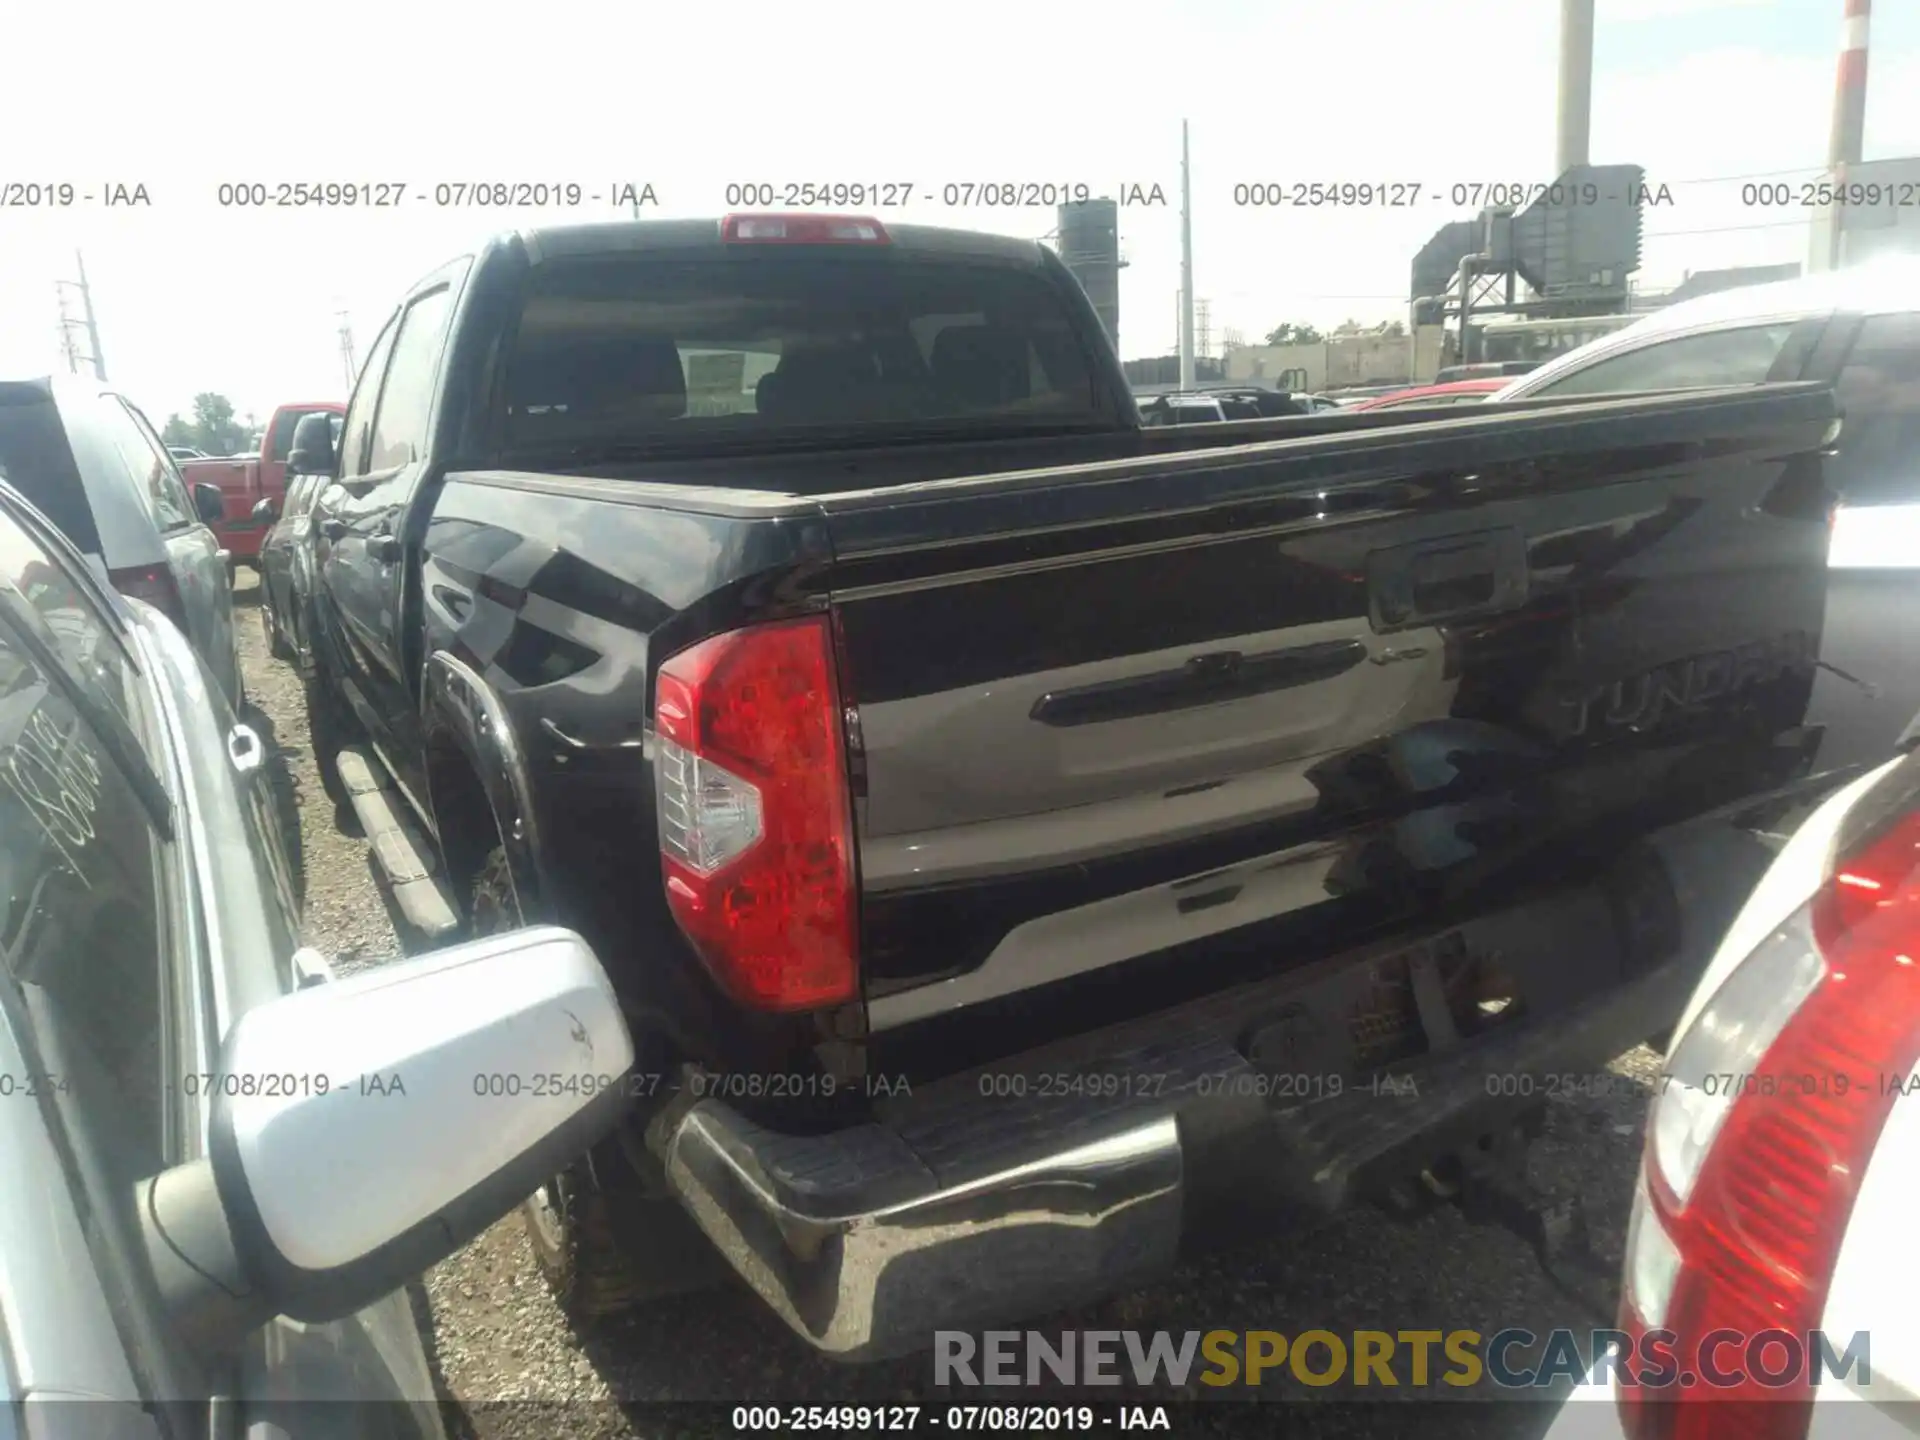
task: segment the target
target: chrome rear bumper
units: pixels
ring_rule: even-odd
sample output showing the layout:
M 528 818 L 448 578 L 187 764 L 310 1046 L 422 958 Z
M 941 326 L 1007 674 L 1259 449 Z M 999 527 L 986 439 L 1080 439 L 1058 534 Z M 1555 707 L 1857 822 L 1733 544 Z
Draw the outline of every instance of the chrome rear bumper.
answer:
M 1176 1257 L 1181 1229 L 1182 1154 L 1172 1113 L 1096 1133 L 1062 1137 L 1053 1153 L 958 1180 L 937 1178 L 896 1135 L 873 1126 L 825 1137 L 785 1137 L 760 1128 L 711 1098 L 695 1105 L 676 1126 L 667 1151 L 668 1180 L 690 1214 L 740 1274 L 799 1335 L 821 1351 L 850 1361 L 879 1358 L 927 1348 L 933 1330 L 985 1325 L 1090 1299 L 1170 1267 Z
M 680 1115 L 661 1147 L 669 1186 L 718 1251 L 805 1342 L 837 1359 L 872 1360 L 928 1348 L 936 1330 L 999 1326 L 1125 1291 L 1172 1266 L 1185 1239 L 1214 1236 L 1229 1210 L 1246 1201 L 1264 1229 L 1311 1226 L 1370 1194 L 1505 1130 L 1542 1103 L 1548 1086 L 1489 1085 L 1489 1075 L 1588 1075 L 1677 1019 L 1697 977 L 1778 844 L 1749 817 L 1729 826 L 1718 816 L 1665 833 L 1650 847 L 1655 864 L 1623 866 L 1620 890 L 1579 886 L 1452 931 L 1495 953 L 1541 1010 L 1470 1040 L 1453 1032 L 1443 997 L 1419 1014 L 1428 1052 L 1392 1065 L 1401 1082 L 1377 1093 L 1362 1078 L 1299 1098 L 1267 1085 L 1242 1049 L 1249 1018 L 1284 1009 L 1335 1029 L 1377 985 L 1377 962 L 1348 957 L 1206 998 L 1001 1064 L 997 1070 L 1155 1077 L 1151 1095 L 1090 1086 L 1087 1099 L 1000 1098 L 970 1074 L 935 1083 L 881 1120 L 823 1134 L 779 1134 L 709 1096 Z M 1641 902 L 1664 893 L 1679 922 L 1660 959 L 1639 951 L 1653 908 Z M 1759 816 L 1834 788 L 1824 775 L 1743 804 Z

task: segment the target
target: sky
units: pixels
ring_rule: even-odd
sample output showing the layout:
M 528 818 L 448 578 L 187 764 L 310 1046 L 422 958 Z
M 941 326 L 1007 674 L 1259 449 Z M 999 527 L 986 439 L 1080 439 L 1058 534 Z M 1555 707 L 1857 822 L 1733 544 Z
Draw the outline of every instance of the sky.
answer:
M 1195 295 L 1209 304 L 1213 349 L 1232 334 L 1253 342 L 1277 324 L 1405 319 L 1410 260 L 1435 229 L 1478 208 L 1450 203 L 1454 184 L 1541 184 L 1553 178 L 1559 5 L 1553 0 L 1182 0 L 1181 5 L 979 0 L 960 6 L 737 0 L 719 7 L 592 4 L 571 0 L 476 10 L 457 19 L 418 0 L 337 0 L 320 10 L 198 0 L 155 6 L 70 1 L 15 8 L 0 99 L 0 186 L 71 183 L 80 199 L 69 208 L 0 208 L 0 378 L 61 371 L 58 288 L 85 258 L 108 378 L 159 421 L 212 389 L 262 418 L 282 401 L 345 398 L 341 312 L 361 353 L 409 284 L 494 231 L 539 223 L 622 218 L 610 201 L 518 211 L 435 204 L 439 187 L 497 181 L 577 183 L 585 196 L 650 184 L 660 218 L 721 215 L 729 182 L 910 183 L 919 200 L 882 217 L 1045 237 L 1054 211 L 942 205 L 946 187 L 1005 182 L 1088 186 L 1095 195 L 1158 185 L 1169 203 L 1121 210 L 1120 348 L 1126 357 L 1170 353 L 1176 344 L 1181 120 L 1191 123 Z M 1808 227 L 1797 211 L 1743 202 L 1743 183 L 1818 179 L 1827 149 L 1843 0 L 1598 0 L 1590 160 L 1639 164 L 1673 199 L 1647 212 L 1640 285 L 1660 289 L 1692 270 L 1807 259 Z M 1920 5 L 1883 4 L 1873 18 L 1865 158 L 1920 154 Z M 1420 202 L 1403 208 L 1256 209 L 1234 204 L 1235 185 L 1262 181 L 1387 182 L 1420 189 Z M 398 182 L 399 206 L 340 210 L 223 208 L 221 185 Z M 106 206 L 114 185 L 145 188 L 147 205 Z

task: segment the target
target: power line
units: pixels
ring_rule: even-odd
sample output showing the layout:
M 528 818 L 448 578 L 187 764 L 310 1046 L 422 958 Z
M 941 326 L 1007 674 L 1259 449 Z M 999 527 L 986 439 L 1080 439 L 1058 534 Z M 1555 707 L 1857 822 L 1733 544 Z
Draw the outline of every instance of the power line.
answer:
M 1802 219 L 1688 229 L 1648 232 L 1643 233 L 1643 240 L 1648 239 L 1737 232 L 1791 227 L 1804 227 L 1810 222 L 1808 217 Z
M 1827 167 L 1814 165 L 1774 171 L 1742 174 L 1683 178 L 1661 182 L 1672 184 L 1692 184 L 1725 183 L 1736 181 L 1770 179 L 1796 175 L 1825 173 Z

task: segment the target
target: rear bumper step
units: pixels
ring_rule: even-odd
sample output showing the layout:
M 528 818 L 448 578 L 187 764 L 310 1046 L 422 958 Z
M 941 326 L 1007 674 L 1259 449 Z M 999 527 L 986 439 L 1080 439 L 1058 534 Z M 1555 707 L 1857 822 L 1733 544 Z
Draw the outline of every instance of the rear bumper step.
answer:
M 1258 1072 L 1228 1046 L 1194 1072 L 1169 1074 L 1155 1101 L 1045 1129 L 1025 1151 L 928 1160 L 912 1134 L 875 1124 L 821 1136 L 793 1137 L 766 1130 L 714 1098 L 700 1101 L 678 1122 L 667 1147 L 667 1178 L 685 1207 L 730 1263 L 803 1340 L 843 1360 L 875 1359 L 926 1348 L 935 1330 L 976 1328 L 1056 1310 L 1124 1290 L 1172 1267 L 1202 1191 L 1230 1187 L 1236 1199 L 1302 1226 L 1338 1211 L 1377 1179 L 1414 1172 L 1503 1128 L 1546 1096 L 1493 1094 L 1489 1073 L 1548 1075 L 1596 1069 L 1670 1020 L 1685 1001 L 1697 968 L 1676 963 L 1555 1020 L 1517 1028 L 1436 1063 L 1396 1068 L 1394 1094 L 1355 1085 L 1340 1097 L 1284 1109 L 1259 1095 Z M 1236 1152 L 1240 1163 L 1221 1165 L 1222 1152 Z
M 1172 1265 L 1184 1242 L 1244 1213 L 1305 1227 L 1512 1126 L 1542 1105 L 1561 1076 L 1590 1075 L 1674 1021 L 1725 927 L 1773 854 L 1765 839 L 1722 824 L 1668 835 L 1652 847 L 1684 921 L 1668 959 L 1652 968 L 1630 954 L 1632 931 L 1596 950 L 1569 927 L 1594 916 L 1595 891 L 1582 888 L 1491 922 L 1508 941 L 1532 934 L 1530 969 L 1546 990 L 1575 967 L 1609 976 L 1583 997 L 1466 1040 L 1451 1034 L 1416 1057 L 1387 1065 L 1390 1085 L 1346 1077 L 1339 1086 L 1275 1087 L 1278 1072 L 1308 1070 L 1306 1056 L 1254 1064 L 1242 1053 L 1251 1001 L 1268 1008 L 1292 986 L 1303 1002 L 1284 1007 L 1310 1019 L 1340 1014 L 1356 983 L 1372 984 L 1363 960 L 1336 961 L 1254 995 L 1225 994 L 979 1073 L 1101 1074 L 1107 1094 L 1041 1098 L 1028 1086 L 1016 1098 L 970 1074 L 929 1087 L 870 1123 L 825 1135 L 781 1135 L 711 1096 L 692 1105 L 664 1138 L 668 1184 L 723 1256 L 804 1341 L 842 1360 L 876 1359 L 927 1348 L 936 1329 L 983 1328 L 1121 1292 Z M 1113 1076 L 1152 1077 L 1153 1084 L 1115 1098 Z M 1448 1029 L 1432 1004 L 1420 1004 L 1419 1024 Z
M 1658 864 L 1625 870 L 1659 875 L 1678 925 L 1659 965 L 1635 951 L 1640 928 L 1598 922 L 1614 939 L 1594 940 L 1602 887 L 1583 887 L 1447 933 L 1499 948 L 1534 996 L 1559 992 L 1567 1001 L 1464 1040 L 1429 993 L 1416 1006 L 1428 1051 L 1384 1067 L 1391 1083 L 1350 1076 L 1338 1085 L 1274 1085 L 1290 1071 L 1339 1072 L 1326 1049 L 1268 1054 L 1246 1042 L 1248 1015 L 1275 1007 L 1315 1023 L 1354 1012 L 1347 1000 L 1376 981 L 1381 966 L 1354 957 L 1099 1033 L 920 1090 L 868 1123 L 826 1135 L 780 1135 L 713 1097 L 693 1104 L 664 1138 L 667 1183 L 727 1261 L 808 1345 L 841 1359 L 874 1359 L 925 1350 L 939 1329 L 978 1329 L 1107 1297 L 1170 1267 L 1188 1236 L 1210 1235 L 1222 1216 L 1254 1211 L 1266 1223 L 1310 1224 L 1512 1129 L 1570 1077 L 1590 1075 L 1674 1021 L 1732 917 L 1774 855 L 1773 841 L 1736 824 L 1699 821 L 1648 845 Z M 1107 1085 L 1044 1098 L 1031 1086 L 986 1085 L 983 1076 L 1100 1075 Z M 1582 994 L 1569 972 L 1590 972 Z M 1115 1087 L 1127 1075 L 1155 1083 Z

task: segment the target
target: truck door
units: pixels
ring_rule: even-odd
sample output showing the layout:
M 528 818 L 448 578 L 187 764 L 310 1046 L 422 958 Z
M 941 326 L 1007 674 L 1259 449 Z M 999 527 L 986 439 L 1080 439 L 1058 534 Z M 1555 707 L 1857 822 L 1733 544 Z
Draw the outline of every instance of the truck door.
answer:
M 424 799 L 417 711 L 402 659 L 398 627 L 405 569 L 401 538 L 402 514 L 424 471 L 435 384 L 458 276 L 443 272 L 417 290 L 398 315 L 383 373 L 364 375 L 348 417 L 339 481 L 318 519 L 325 581 L 337 620 L 349 697 L 387 766 L 418 804 Z M 363 398 L 372 398 L 371 419 L 362 439 L 357 427 Z M 372 397 L 362 397 L 369 384 L 378 386 Z

